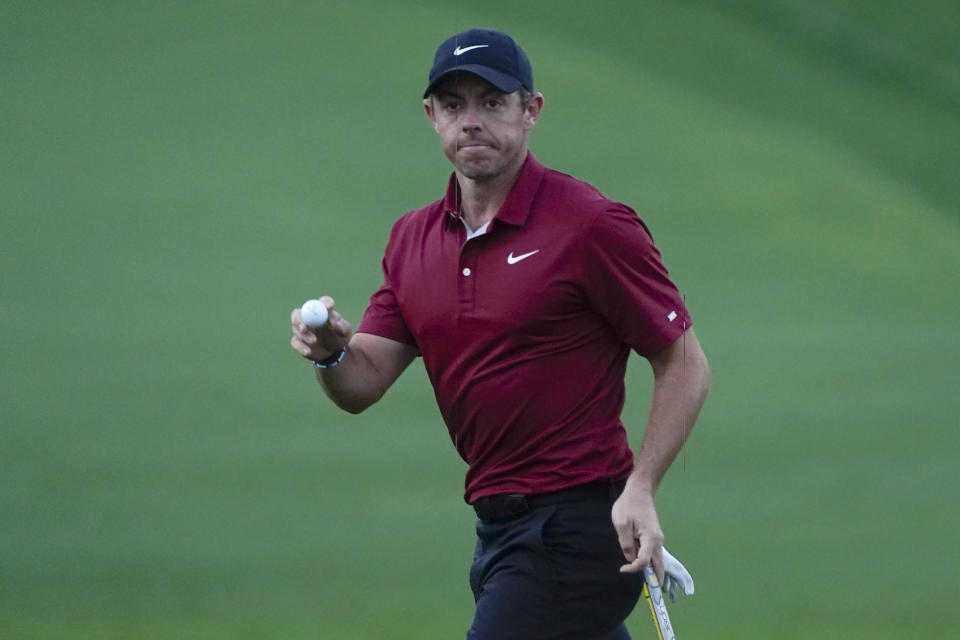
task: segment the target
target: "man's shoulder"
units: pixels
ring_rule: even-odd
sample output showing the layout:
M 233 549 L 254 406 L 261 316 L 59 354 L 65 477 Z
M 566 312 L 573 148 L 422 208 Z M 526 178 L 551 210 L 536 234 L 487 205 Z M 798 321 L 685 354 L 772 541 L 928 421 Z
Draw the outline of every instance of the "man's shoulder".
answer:
M 609 198 L 592 184 L 566 173 L 548 168 L 544 175 L 544 186 L 540 195 L 540 204 L 548 208 L 555 214 L 564 212 L 578 217 L 587 216 L 591 218 L 607 213 L 636 215 L 633 209 L 627 205 Z
M 443 216 L 447 214 L 444 210 L 444 201 L 441 199 L 426 205 L 420 208 L 409 211 L 396 220 L 393 226 L 392 237 L 399 235 L 399 234 L 422 233 L 438 224 L 442 222 Z
M 581 179 L 575 177 L 569 174 L 555 169 L 547 168 L 544 173 L 544 182 L 548 190 L 562 189 L 572 194 L 590 198 L 597 198 L 604 199 L 605 197 L 595 186 Z

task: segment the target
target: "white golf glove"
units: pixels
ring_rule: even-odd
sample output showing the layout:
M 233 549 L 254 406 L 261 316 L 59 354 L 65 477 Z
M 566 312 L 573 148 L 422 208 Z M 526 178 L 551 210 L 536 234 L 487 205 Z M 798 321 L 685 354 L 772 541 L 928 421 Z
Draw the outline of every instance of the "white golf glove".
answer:
M 668 594 L 671 602 L 675 602 L 679 593 L 689 596 L 694 594 L 694 583 L 691 575 L 681 563 L 664 548 L 662 548 L 665 573 L 665 579 L 661 589 Z

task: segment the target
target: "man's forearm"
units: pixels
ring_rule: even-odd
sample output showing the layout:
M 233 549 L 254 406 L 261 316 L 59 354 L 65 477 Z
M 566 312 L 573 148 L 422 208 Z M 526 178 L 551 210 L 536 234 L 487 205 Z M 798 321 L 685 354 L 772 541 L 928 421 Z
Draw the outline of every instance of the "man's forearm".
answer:
M 611 518 L 627 563 L 621 568 L 622 572 L 639 573 L 647 563 L 652 563 L 660 581 L 664 579 L 664 568 L 661 549 L 664 538 L 654 503 L 654 495 L 664 475 L 687 439 L 706 397 L 710 382 L 709 366 L 697 340 L 691 328 L 673 344 L 649 359 L 654 372 L 655 384 L 647 425 L 634 467 L 623 492 L 613 506 Z
M 340 363 L 333 367 L 323 369 L 315 368 L 316 378 L 327 396 L 338 407 L 350 413 L 359 413 L 375 403 L 386 390 L 376 383 L 376 369 L 361 346 L 349 346 Z
M 339 407 L 351 413 L 359 413 L 380 399 L 389 387 L 416 356 L 418 352 L 416 348 L 370 334 L 354 334 L 341 361 L 334 367 L 316 369 L 316 377 L 327 396 Z
M 651 359 L 655 379 L 653 395 L 646 428 L 630 482 L 638 488 L 654 494 L 668 468 L 686 442 L 707 396 L 710 384 L 710 370 L 705 356 L 691 329 L 662 353 Z

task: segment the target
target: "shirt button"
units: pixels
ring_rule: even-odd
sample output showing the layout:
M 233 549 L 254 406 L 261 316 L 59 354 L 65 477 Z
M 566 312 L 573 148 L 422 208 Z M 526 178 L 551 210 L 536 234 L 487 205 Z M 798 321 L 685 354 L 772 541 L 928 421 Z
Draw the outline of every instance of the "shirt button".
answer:
M 470 276 L 472 272 L 470 268 L 464 268 L 462 271 L 463 276 Z

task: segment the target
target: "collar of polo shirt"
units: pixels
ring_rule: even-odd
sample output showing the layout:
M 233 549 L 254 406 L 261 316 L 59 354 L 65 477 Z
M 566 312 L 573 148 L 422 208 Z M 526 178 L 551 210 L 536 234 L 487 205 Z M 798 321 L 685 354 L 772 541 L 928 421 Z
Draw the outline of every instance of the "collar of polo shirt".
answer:
M 494 218 L 499 223 L 501 222 L 521 227 L 525 225 L 533 203 L 542 181 L 546 168 L 528 151 L 521 173 L 504 203 Z M 446 230 L 455 230 L 459 227 L 460 213 L 460 191 L 455 172 L 450 177 L 443 203 L 444 210 L 448 213 L 445 219 Z

